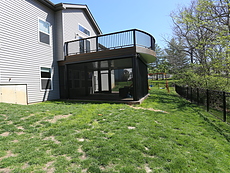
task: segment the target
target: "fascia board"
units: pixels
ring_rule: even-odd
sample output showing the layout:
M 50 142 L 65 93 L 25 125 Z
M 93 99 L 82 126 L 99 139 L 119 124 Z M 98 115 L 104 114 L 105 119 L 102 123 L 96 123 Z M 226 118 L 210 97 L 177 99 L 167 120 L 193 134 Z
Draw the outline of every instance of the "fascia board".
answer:
M 84 10 L 91 21 L 94 25 L 98 32 L 98 34 L 102 34 L 102 32 L 99 27 L 97 23 L 89 9 L 87 5 L 71 4 L 66 4 L 64 3 L 62 4 L 64 9 L 80 9 Z

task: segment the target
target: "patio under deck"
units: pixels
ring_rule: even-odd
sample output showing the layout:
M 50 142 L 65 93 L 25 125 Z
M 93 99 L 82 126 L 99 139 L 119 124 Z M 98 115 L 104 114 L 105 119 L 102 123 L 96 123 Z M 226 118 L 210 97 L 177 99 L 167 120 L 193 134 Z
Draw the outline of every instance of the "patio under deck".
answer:
M 119 93 L 94 93 L 96 94 L 91 94 L 87 96 L 83 96 L 79 97 L 76 99 L 67 99 L 68 101 L 85 102 L 92 102 L 109 103 L 117 103 L 132 104 L 140 104 L 150 95 L 147 95 L 144 97 L 136 101 L 133 100 L 133 98 L 121 98 L 119 97 Z M 65 98 L 64 100 L 66 100 Z
M 141 103 L 142 99 L 146 97 L 148 94 L 147 63 L 150 63 L 156 61 L 155 45 L 155 39 L 149 34 L 140 30 L 135 29 L 91 37 L 70 41 L 65 43 L 65 59 L 58 62 L 59 66 L 60 82 L 61 98 L 74 100 L 89 101 L 93 101 L 112 102 L 133 104 L 137 103 Z M 124 80 L 124 72 L 129 73 L 129 77 Z M 121 82 L 126 82 L 131 82 L 125 86 L 119 83 Z M 113 93 L 115 87 L 118 93 Z M 122 72 L 123 76 L 120 76 Z

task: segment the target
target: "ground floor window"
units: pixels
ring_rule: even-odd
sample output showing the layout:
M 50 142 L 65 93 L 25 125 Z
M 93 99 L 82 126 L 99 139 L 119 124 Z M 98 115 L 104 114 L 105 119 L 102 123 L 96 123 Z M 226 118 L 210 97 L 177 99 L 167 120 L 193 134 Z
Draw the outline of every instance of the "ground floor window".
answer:
M 41 90 L 52 90 L 52 69 L 50 68 L 44 67 L 40 67 L 41 79 Z

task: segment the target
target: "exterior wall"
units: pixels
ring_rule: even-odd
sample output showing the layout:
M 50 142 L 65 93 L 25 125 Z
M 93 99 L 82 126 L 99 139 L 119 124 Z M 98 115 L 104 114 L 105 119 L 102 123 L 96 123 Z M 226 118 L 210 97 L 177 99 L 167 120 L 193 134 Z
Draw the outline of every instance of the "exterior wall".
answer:
M 75 40 L 80 38 L 85 38 L 98 35 L 97 34 L 97 33 L 94 28 L 94 27 L 91 23 L 91 22 L 88 18 L 83 9 L 66 9 L 55 13 L 56 14 L 57 32 L 59 36 L 61 35 L 63 39 L 59 39 L 59 41 L 57 47 L 58 52 L 57 53 L 58 61 L 64 60 L 64 53 L 63 55 L 64 49 L 64 42 Z M 90 36 L 84 33 L 79 30 L 79 24 L 85 28 L 90 31 Z M 90 48 L 92 49 L 96 49 L 96 40 L 90 40 Z M 77 44 L 72 44 L 72 45 L 75 50 L 77 46 L 79 49 L 79 43 L 75 43 Z M 68 48 L 71 49 L 71 47 Z
M 37 102 L 59 98 L 59 92 L 58 69 L 57 63 L 53 53 L 54 53 L 54 43 L 53 39 L 54 30 L 54 13 L 53 11 L 34 0 L 28 0 L 12 1 L 6 0 L 8 1 L 1 1 L 0 6 L 1 10 L 0 41 L 0 83 L 8 84 L 12 83 L 17 84 L 27 84 L 28 103 Z M 43 44 L 39 42 L 38 37 L 38 17 L 45 20 L 51 24 L 51 44 L 49 45 Z M 53 79 L 52 77 L 53 90 L 49 91 L 41 91 L 40 82 L 40 67 L 52 67 L 53 71 Z
M 90 37 L 92 36 L 96 36 L 97 35 L 93 27 L 90 23 L 89 19 L 88 18 L 82 9 L 65 9 L 67 10 L 63 10 L 63 20 L 64 42 L 69 41 L 76 39 L 79 39 L 79 35 L 80 36 L 83 38 L 89 37 L 89 36 L 80 31 L 79 31 L 78 27 L 79 23 L 81 25 L 90 31 Z
M 58 61 L 59 60 L 63 60 L 64 58 L 64 48 L 63 31 L 63 19 L 62 10 L 55 12 L 55 42 L 56 44 L 55 49 L 55 53 Z

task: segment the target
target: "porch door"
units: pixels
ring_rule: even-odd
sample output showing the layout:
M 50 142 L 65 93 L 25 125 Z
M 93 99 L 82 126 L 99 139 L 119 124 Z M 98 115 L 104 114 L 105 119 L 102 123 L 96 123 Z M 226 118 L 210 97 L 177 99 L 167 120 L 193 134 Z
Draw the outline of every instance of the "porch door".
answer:
M 111 92 L 111 71 L 109 70 L 97 70 L 99 71 L 94 71 L 94 76 L 93 80 L 94 78 L 93 84 L 95 93 L 96 92 Z
M 107 70 L 102 70 L 101 73 L 101 91 L 104 92 L 109 91 L 109 71 Z

